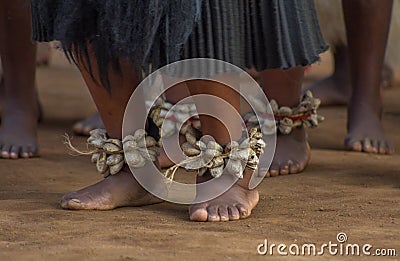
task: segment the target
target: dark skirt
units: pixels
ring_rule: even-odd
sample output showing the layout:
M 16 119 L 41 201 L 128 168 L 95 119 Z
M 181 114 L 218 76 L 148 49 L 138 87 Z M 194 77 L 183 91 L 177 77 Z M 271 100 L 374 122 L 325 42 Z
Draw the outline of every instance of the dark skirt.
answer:
M 184 56 L 186 58 L 214 58 L 229 62 L 242 68 L 254 68 L 260 71 L 266 69 L 278 68 L 285 69 L 293 67 L 310 65 L 319 59 L 319 54 L 328 49 L 321 34 L 314 4 L 314 0 L 209 0 L 202 3 L 202 12 L 200 20 L 194 29 L 186 46 Z
M 105 75 L 110 65 L 118 69 L 119 59 L 127 60 L 132 64 L 145 66 L 151 64 L 154 70 L 163 65 L 184 58 L 206 57 L 224 60 L 242 68 L 254 67 L 258 70 L 273 68 L 280 68 L 284 69 L 300 65 L 304 66 L 311 64 L 319 59 L 319 54 L 328 48 L 321 35 L 315 10 L 313 0 L 110 0 L 97 1 L 93 0 L 31 0 L 33 19 L 33 39 L 37 41 L 46 41 L 59 40 L 66 51 L 72 58 L 72 46 L 79 56 L 89 59 L 87 46 L 89 42 L 99 65 L 100 75 Z

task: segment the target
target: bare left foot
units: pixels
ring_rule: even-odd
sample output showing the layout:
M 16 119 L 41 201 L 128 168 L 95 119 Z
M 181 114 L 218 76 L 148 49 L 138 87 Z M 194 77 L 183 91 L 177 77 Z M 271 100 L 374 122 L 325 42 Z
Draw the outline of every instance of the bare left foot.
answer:
M 226 221 L 232 221 L 246 218 L 250 216 L 253 208 L 256 206 L 259 200 L 259 194 L 257 190 L 250 190 L 248 187 L 249 180 L 253 172 L 247 168 L 246 168 L 243 179 L 238 180 L 231 188 L 219 197 L 203 203 L 194 204 L 189 207 L 190 220 L 203 222 L 207 221 L 211 222 Z M 198 177 L 197 182 L 200 183 L 212 178 L 208 173 L 205 177 Z M 197 193 L 202 193 L 201 191 L 197 191 Z
M 0 158 L 11 159 L 36 157 L 38 152 L 37 136 L 38 114 L 38 110 L 37 103 L 33 103 L 32 107 L 26 104 L 19 104 L 18 101 L 12 100 L 8 100 L 2 99 L 2 112 L 0 132 L 0 149 L 1 151 Z M 0 83 L 0 89 L 4 89 L 3 83 Z
M 311 152 L 310 151 L 310 147 L 307 140 L 307 135 L 306 131 L 303 126 L 299 128 L 294 128 L 289 135 L 277 134 L 277 140 L 275 152 L 274 157 L 271 164 L 269 168 L 263 166 L 262 161 L 259 168 L 261 173 L 266 173 L 266 177 L 275 177 L 279 175 L 295 174 L 303 171 L 307 165 L 309 161 Z

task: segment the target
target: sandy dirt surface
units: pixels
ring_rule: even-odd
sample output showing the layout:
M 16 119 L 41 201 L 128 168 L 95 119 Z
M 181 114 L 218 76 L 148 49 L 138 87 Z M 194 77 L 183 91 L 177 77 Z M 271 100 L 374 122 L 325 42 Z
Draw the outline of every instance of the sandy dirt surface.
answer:
M 399 259 L 400 251 L 400 156 L 398 152 L 392 156 L 380 156 L 342 151 L 345 133 L 346 111 L 343 107 L 322 108 L 321 113 L 328 119 L 317 129 L 310 131 L 310 139 L 312 147 L 312 160 L 303 174 L 266 179 L 260 186 L 261 200 L 250 218 L 239 222 L 219 223 L 193 223 L 188 220 L 187 206 L 166 203 L 138 208 L 122 208 L 111 211 L 66 211 L 59 208 L 59 200 L 64 193 L 83 187 L 101 179 L 87 157 L 71 157 L 62 142 L 62 135 L 69 131 L 74 121 L 90 115 L 95 109 L 77 70 L 57 54 L 50 68 L 39 68 L 38 73 L 39 92 L 45 114 L 39 132 L 41 157 L 28 160 L 0 160 L 0 260 L 182 260 L 262 260 L 269 257 L 257 255 L 257 246 L 266 239 L 271 244 L 294 244 L 313 243 L 319 246 L 330 241 L 337 243 L 336 235 L 340 232 L 347 233 L 347 243 L 370 244 L 375 248 L 395 248 Z M 388 136 L 400 152 L 400 85 L 385 91 L 384 125 Z M 329 66 L 324 63 L 315 66 L 312 73 L 315 78 L 321 77 L 329 71 Z M 75 137 L 73 142 L 84 144 L 85 138 Z M 326 250 L 325 258 L 332 258 Z M 278 256 L 275 248 L 274 257 Z

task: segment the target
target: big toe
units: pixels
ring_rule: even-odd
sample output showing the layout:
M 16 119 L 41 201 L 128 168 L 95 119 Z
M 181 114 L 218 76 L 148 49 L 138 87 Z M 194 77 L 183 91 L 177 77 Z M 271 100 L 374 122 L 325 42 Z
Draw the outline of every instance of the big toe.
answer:
M 63 197 L 60 202 L 61 207 L 64 209 L 82 209 L 84 208 L 83 204 L 84 205 L 80 198 L 76 195 L 77 194 L 73 192 L 65 195 Z
M 2 145 L 1 150 L 1 157 L 5 159 L 9 159 L 10 157 L 10 152 L 11 146 L 7 145 Z
M 346 139 L 345 142 L 345 146 L 347 150 L 355 151 L 360 152 L 362 151 L 363 147 L 361 141 L 352 139 Z
M 205 206 L 192 206 L 189 208 L 190 220 L 193 221 L 204 222 L 208 220 L 208 212 Z

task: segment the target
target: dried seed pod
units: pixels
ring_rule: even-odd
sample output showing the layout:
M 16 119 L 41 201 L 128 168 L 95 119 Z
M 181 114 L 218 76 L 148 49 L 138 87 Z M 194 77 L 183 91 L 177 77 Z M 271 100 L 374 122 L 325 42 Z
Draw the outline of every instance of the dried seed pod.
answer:
M 190 125 L 182 125 L 181 129 L 179 130 L 180 134 L 185 135 L 188 131 L 188 130 L 190 127 Z
M 123 159 L 124 159 L 122 154 L 114 154 L 109 156 L 108 155 L 106 162 L 106 163 L 108 166 L 112 166 L 117 164 L 123 161 Z
M 239 147 L 239 143 L 236 141 L 232 141 L 226 145 L 225 152 L 228 152 Z
M 156 140 L 152 137 L 150 136 L 146 136 L 145 141 L 146 142 L 145 146 L 148 147 L 152 147 L 157 145 L 157 144 Z
M 181 147 L 183 151 L 186 156 L 195 156 L 199 155 L 201 151 L 198 149 L 193 147 L 191 144 L 186 142 L 187 143 L 184 143 Z
M 159 115 L 160 118 L 165 118 L 167 115 L 169 111 L 170 110 L 162 109 L 161 108 Z
M 92 136 L 105 137 L 106 135 L 106 130 L 104 129 L 95 129 L 91 131 L 88 133 Z
M 291 116 L 292 114 L 293 113 L 291 108 L 284 106 L 280 108 L 278 114 L 278 115 L 283 116 Z
M 261 129 L 263 134 L 266 135 L 271 135 L 276 133 L 276 122 L 273 120 L 265 120 L 262 125 Z
M 130 141 L 134 141 L 134 137 L 132 135 L 128 135 L 126 136 L 122 139 L 122 143 L 125 144 L 125 143 Z
M 191 144 L 196 144 L 196 136 L 190 133 L 186 133 L 185 136 L 185 137 L 188 143 L 189 142 Z
M 139 151 L 135 150 L 131 151 L 125 151 L 125 160 L 130 167 L 141 167 L 145 165 L 145 160 L 142 156 Z
M 111 175 L 114 175 L 118 173 L 123 168 L 124 162 L 122 161 L 114 165 L 110 166 L 109 170 Z
M 201 124 L 200 120 L 198 120 L 194 119 L 192 122 L 193 127 L 197 129 L 200 129 L 201 128 Z
M 145 148 L 139 148 L 138 150 L 141 156 L 145 159 L 151 161 L 155 161 L 158 155 L 158 152 L 154 149 L 143 147 Z
M 161 130 L 161 137 L 169 137 L 173 135 L 176 131 L 176 123 L 172 121 L 168 120 L 165 120 L 162 125 Z
M 270 102 L 270 106 L 272 110 L 272 111 L 275 115 L 278 111 L 279 109 L 279 107 L 276 101 L 275 100 L 271 100 Z
M 219 166 L 214 168 L 211 168 L 210 171 L 211 176 L 215 178 L 219 178 L 223 173 L 224 167 L 224 165 Z
M 222 152 L 223 150 L 222 146 L 217 143 L 218 142 L 213 141 L 209 141 L 207 145 L 207 149 L 213 149 L 217 151 Z
M 111 154 L 120 153 L 122 149 L 122 147 L 120 147 L 112 143 L 109 143 L 107 142 L 103 145 L 103 149 L 106 153 Z
M 250 155 L 247 161 L 247 166 L 252 169 L 256 169 L 259 163 L 259 158 L 253 150 Z
M 99 158 L 96 163 L 96 167 L 99 173 L 104 174 L 108 169 L 108 167 L 106 163 L 106 159 L 107 157 L 105 153 L 101 153 L 101 156 L 100 154 Z
M 143 129 L 139 129 L 137 130 L 136 130 L 133 137 L 134 137 L 134 140 L 139 141 L 139 140 L 144 138 L 146 135 L 146 131 Z
M 233 160 L 246 161 L 247 161 L 248 158 L 250 154 L 250 148 L 246 148 L 248 149 L 243 149 L 235 151 L 231 151 L 230 156 L 229 154 L 229 159 Z
M 107 138 L 106 143 L 111 143 L 121 148 L 122 148 L 122 141 L 118 139 L 108 139 Z
M 309 90 L 308 90 L 304 93 L 303 98 L 304 99 L 309 98 L 313 98 L 313 95 L 311 91 Z
M 105 140 L 103 139 L 92 139 L 90 142 L 88 141 L 89 144 L 99 149 L 100 149 L 104 146 L 105 142 Z
M 205 165 L 203 161 L 202 161 L 200 157 L 196 157 L 196 159 L 193 159 L 193 161 L 188 162 L 181 166 L 187 170 L 197 170 L 205 167 Z
M 287 135 L 291 133 L 292 129 L 292 127 L 280 125 L 279 128 L 279 130 L 282 134 Z
M 124 151 L 129 150 L 133 150 L 139 147 L 136 141 L 132 140 L 125 140 L 123 143 L 123 149 Z
M 94 153 L 91 158 L 91 162 L 94 163 L 96 163 L 98 160 L 100 156 L 100 153 Z
M 203 151 L 207 150 L 207 146 L 204 142 L 200 140 L 201 141 L 196 141 L 195 145 L 194 146 L 200 150 Z
M 184 122 L 188 120 L 190 117 L 191 116 L 187 113 L 183 112 L 175 112 L 174 115 L 176 119 L 180 122 Z
M 224 165 L 225 161 L 224 163 L 224 158 L 220 156 L 218 157 L 216 157 L 211 160 L 209 164 L 209 167 L 217 167 L 223 165 Z
M 230 159 L 227 164 L 226 167 L 227 172 L 230 174 L 240 178 L 243 178 L 243 172 L 245 167 L 243 163 L 240 161 Z
M 248 148 L 250 147 L 250 143 L 251 139 L 249 138 L 245 138 L 247 139 L 243 140 L 239 146 L 239 149 L 243 149 Z

